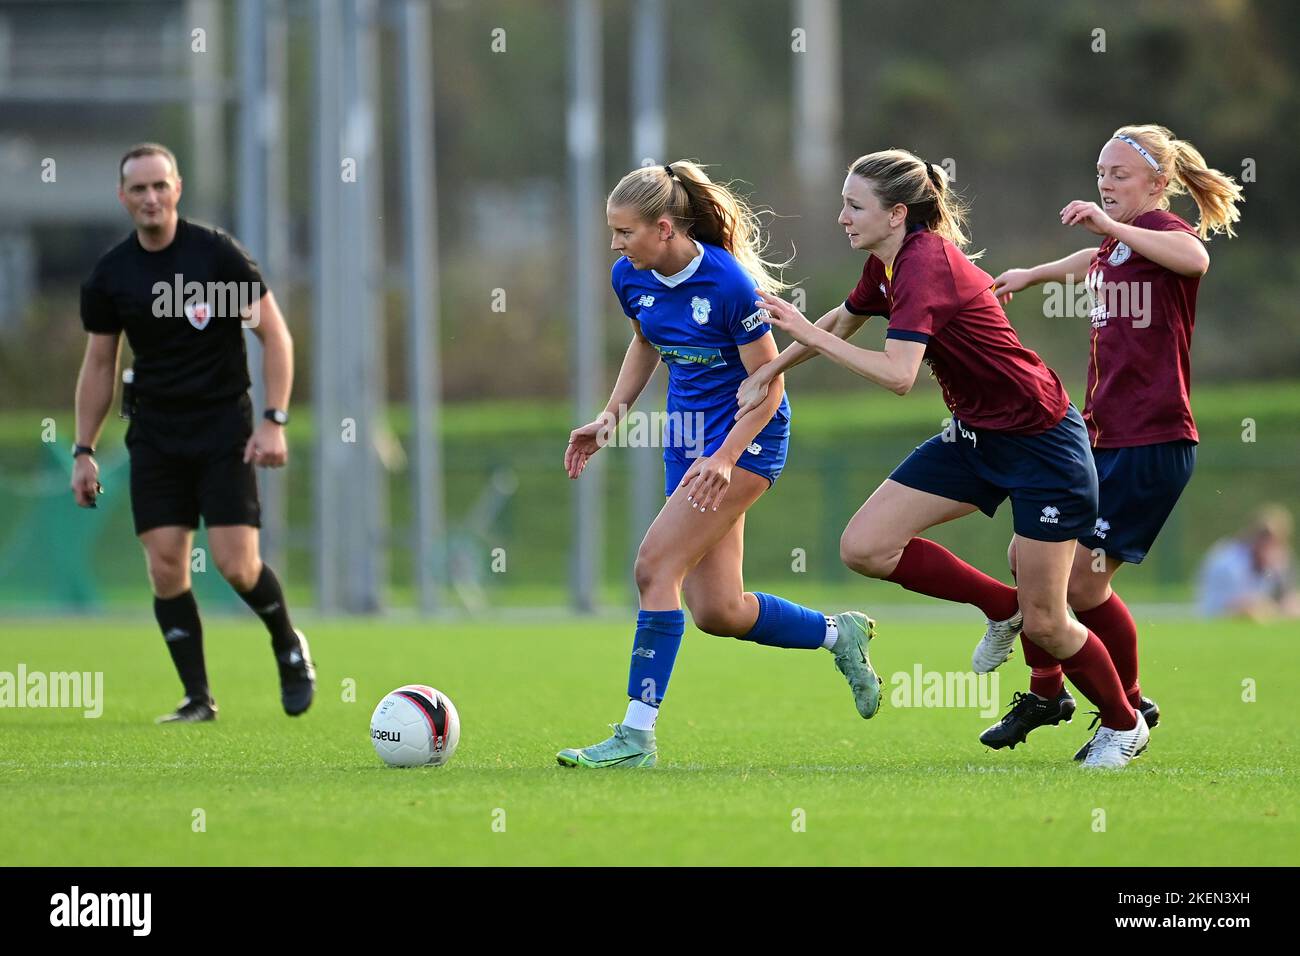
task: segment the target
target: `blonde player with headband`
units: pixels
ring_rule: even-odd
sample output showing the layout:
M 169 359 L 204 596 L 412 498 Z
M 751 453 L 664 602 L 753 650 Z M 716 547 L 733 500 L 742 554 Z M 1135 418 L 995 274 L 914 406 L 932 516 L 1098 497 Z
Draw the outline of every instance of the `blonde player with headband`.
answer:
M 998 275 L 993 292 L 1004 300 L 1033 285 L 1085 277 L 1092 299 L 1087 391 L 1083 412 L 1099 476 L 1099 514 L 1095 528 L 1078 539 L 1068 587 L 1068 601 L 1078 620 L 1099 636 L 1114 662 L 1130 705 L 1141 710 L 1149 726 L 1156 726 L 1160 713 L 1155 701 L 1142 696 L 1138 679 L 1137 630 L 1132 616 L 1111 583 L 1122 565 L 1143 561 L 1189 480 L 1195 463 L 1198 437 L 1189 402 L 1191 383 L 1190 351 L 1199 282 L 1210 262 L 1203 240 L 1218 232 L 1233 237 L 1243 193 L 1234 179 L 1210 167 L 1196 148 L 1158 124 L 1120 127 L 1104 145 L 1096 162 L 1100 203 L 1075 199 L 1060 211 L 1062 225 L 1083 227 L 1102 241 L 1059 260 Z M 1064 687 L 1059 664 L 1023 638 L 1026 662 L 1032 667 L 1029 694 L 1016 693 L 1009 713 L 979 738 L 990 748 L 1014 746 L 1036 727 L 1071 719 L 1076 703 Z M 1189 193 L 1200 214 L 1196 228 L 1169 210 L 1170 198 Z M 1004 659 L 1012 647 L 1008 640 L 989 652 Z M 1014 573 L 1019 555 L 1013 540 L 1008 556 Z M 1091 741 L 1075 757 L 1085 760 Z

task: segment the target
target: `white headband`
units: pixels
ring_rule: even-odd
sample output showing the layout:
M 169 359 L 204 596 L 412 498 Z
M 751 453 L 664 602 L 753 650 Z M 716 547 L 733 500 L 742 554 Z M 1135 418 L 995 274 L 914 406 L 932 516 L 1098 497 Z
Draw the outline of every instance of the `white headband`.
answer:
M 1134 139 L 1125 135 L 1115 135 L 1113 139 L 1119 140 L 1129 145 L 1139 153 L 1154 170 L 1159 171 L 1160 166 L 1156 159 L 1139 143 Z

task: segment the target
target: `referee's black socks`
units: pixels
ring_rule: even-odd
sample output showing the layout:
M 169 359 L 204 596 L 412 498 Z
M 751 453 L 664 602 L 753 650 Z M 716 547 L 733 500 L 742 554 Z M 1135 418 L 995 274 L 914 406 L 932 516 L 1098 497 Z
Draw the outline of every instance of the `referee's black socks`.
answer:
M 298 648 L 298 640 L 293 630 L 279 581 L 269 566 L 264 563 L 255 587 L 246 592 L 238 592 L 240 596 L 265 624 L 271 636 L 273 649 L 277 657 Z
M 188 590 L 172 598 L 154 598 L 154 613 L 187 696 L 195 700 L 208 700 L 209 694 L 202 640 L 202 627 L 196 602 L 192 592 Z

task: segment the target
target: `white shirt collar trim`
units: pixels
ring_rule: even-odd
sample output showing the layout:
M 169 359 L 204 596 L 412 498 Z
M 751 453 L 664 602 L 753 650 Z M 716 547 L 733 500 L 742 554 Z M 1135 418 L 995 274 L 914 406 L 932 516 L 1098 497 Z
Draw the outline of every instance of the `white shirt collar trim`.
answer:
M 676 287 L 692 277 L 697 270 L 702 260 L 704 251 L 700 241 L 693 240 L 699 254 L 694 258 L 679 272 L 671 276 L 664 276 L 655 270 L 651 270 L 655 278 L 670 288 Z

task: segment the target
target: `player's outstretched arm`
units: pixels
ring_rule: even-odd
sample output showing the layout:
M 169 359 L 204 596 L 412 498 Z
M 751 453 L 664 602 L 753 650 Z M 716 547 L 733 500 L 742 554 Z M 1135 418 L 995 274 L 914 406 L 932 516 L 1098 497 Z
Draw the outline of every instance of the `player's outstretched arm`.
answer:
M 906 394 L 913 387 L 927 344 L 899 339 L 887 339 L 885 349 L 881 351 L 860 348 L 810 322 L 788 302 L 764 292 L 759 292 L 760 303 L 769 311 L 769 323 L 787 331 L 795 340 L 819 352 L 853 372 L 900 395 Z
M 585 467 L 588 460 L 604 445 L 648 384 L 660 362 L 660 354 L 641 332 L 639 323 L 633 321 L 633 336 L 626 353 L 610 398 L 601 414 L 593 421 L 572 431 L 565 453 L 565 469 L 570 479 L 576 479 Z
M 992 292 L 1004 306 L 1009 301 L 1014 293 L 1047 282 L 1064 282 L 1071 279 L 1077 283 L 1085 279 L 1089 265 L 1097 251 L 1097 247 L 1090 247 L 1078 251 L 1061 259 L 1027 268 L 1014 268 L 1005 271 L 995 278 Z
M 753 370 L 737 391 L 738 410 L 734 418 L 738 421 L 763 403 L 772 382 L 786 371 L 818 355 L 818 351 L 797 341 L 792 343 L 779 353 L 776 358 L 757 369 Z M 817 328 L 824 329 L 839 338 L 846 340 L 858 331 L 869 317 L 851 313 L 842 303 L 821 317 L 815 324 Z

